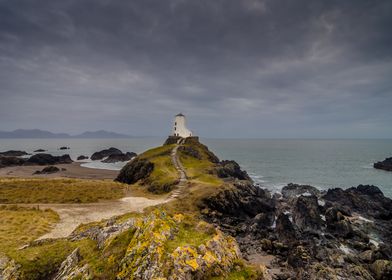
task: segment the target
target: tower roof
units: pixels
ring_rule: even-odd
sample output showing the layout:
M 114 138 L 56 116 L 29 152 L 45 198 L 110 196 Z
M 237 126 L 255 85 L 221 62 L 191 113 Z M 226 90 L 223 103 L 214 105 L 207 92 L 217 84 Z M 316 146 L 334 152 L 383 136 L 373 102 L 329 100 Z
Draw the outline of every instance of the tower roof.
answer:
M 179 116 L 186 117 L 181 113 L 180 113 L 176 115 L 176 117 Z

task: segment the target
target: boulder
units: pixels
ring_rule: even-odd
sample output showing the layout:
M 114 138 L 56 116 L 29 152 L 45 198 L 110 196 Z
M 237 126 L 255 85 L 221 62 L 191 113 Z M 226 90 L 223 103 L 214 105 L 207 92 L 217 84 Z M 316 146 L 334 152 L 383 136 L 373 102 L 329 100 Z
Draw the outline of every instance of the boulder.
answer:
M 71 148 L 64 146 L 63 146 L 58 149 L 60 150 L 67 150 Z
M 299 196 L 296 200 L 294 205 L 293 214 L 293 218 L 294 222 L 298 228 L 305 231 L 308 230 L 317 230 L 321 227 L 322 221 L 320 215 L 321 214 L 319 210 L 317 197 L 313 195 L 309 196 Z
M 45 174 L 50 174 L 55 173 L 60 171 L 60 169 L 58 167 L 54 166 L 48 166 L 44 168 L 40 171 L 36 171 L 32 174 L 34 175 Z
M 25 164 L 36 165 L 45 165 L 64 164 L 68 164 L 73 162 L 69 155 L 55 156 L 51 156 L 53 155 L 43 153 L 39 153 L 30 157 L 26 162 Z
M 374 168 L 383 170 L 388 171 L 392 171 L 392 157 L 388 157 L 390 158 L 387 158 L 383 161 L 377 162 L 373 164 L 373 166 Z
M 9 157 L 18 157 L 26 155 L 28 155 L 28 153 L 24 151 L 12 150 L 8 150 L 10 151 L 0 152 L 0 156 Z
M 224 160 L 219 163 L 216 169 L 217 174 L 219 178 L 233 178 L 241 180 L 246 180 L 251 182 L 252 181 L 247 172 L 242 170 L 237 162 L 230 160 Z
M 288 185 L 283 187 L 282 190 L 282 194 L 285 199 L 290 198 L 297 197 L 301 195 L 313 195 L 318 196 L 320 195 L 320 191 L 314 187 L 312 186 L 306 185 L 302 185 L 290 183 Z
M 115 180 L 121 182 L 129 184 L 131 184 L 135 183 L 140 180 L 145 179 L 150 175 L 154 168 L 154 164 L 151 162 L 145 159 L 140 159 L 136 158 L 130 162 L 125 165 L 121 170 L 119 174 Z
M 287 240 L 291 241 L 295 240 L 296 236 L 295 230 L 288 216 L 289 215 L 283 214 L 285 213 L 280 213 L 276 221 L 276 229 L 275 227 L 276 232 L 279 237 L 280 240 Z
M 88 159 L 88 157 L 83 155 L 81 155 L 77 157 L 77 160 L 83 160 Z
M 111 155 L 122 155 L 123 153 L 119 149 L 112 147 L 111 148 L 102 150 L 98 152 L 93 153 L 93 155 L 91 157 L 92 160 L 100 160 Z
M 110 155 L 104 160 L 101 162 L 108 163 L 113 163 L 121 161 L 128 161 L 137 156 L 137 154 L 132 152 L 128 152 L 124 154 L 114 154 Z

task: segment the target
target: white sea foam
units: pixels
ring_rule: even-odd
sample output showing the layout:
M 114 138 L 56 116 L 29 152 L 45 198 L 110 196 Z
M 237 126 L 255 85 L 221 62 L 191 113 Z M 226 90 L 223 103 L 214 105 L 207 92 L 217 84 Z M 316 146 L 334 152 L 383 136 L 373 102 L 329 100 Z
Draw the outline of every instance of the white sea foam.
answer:
M 370 223 L 374 223 L 375 222 L 362 216 L 358 216 L 358 220 L 360 220 L 364 222 Z
M 318 205 L 321 206 L 325 206 L 325 201 L 323 200 L 318 200 Z
M 341 244 L 339 248 L 340 250 L 346 254 L 351 254 L 352 252 L 352 250 L 350 248 L 343 244 Z
M 126 165 L 127 162 L 106 163 L 100 161 L 91 161 L 80 164 L 82 167 L 98 169 L 115 170 L 121 170 L 122 167 Z

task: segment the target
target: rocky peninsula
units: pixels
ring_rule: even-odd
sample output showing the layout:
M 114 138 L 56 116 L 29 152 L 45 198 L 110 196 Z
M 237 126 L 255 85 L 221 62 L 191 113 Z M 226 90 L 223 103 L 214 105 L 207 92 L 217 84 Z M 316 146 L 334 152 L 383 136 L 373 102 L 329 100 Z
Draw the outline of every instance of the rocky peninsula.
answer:
M 254 184 L 248 174 L 235 161 L 222 161 L 195 137 L 169 137 L 164 145 L 147 151 L 133 158 L 119 173 L 116 179 L 117 185 L 146 197 L 159 197 L 162 201 L 160 205 L 146 208 L 143 213 L 130 213 L 101 221 L 81 225 L 64 239 L 45 239 L 31 242 L 22 248 L 0 257 L 0 275 L 5 279 L 370 279 L 392 279 L 392 200 L 386 197 L 376 186 L 362 185 L 345 189 L 333 188 L 323 192 L 309 185 L 287 184 L 280 193 L 274 193 Z M 44 256 L 55 256 L 49 259 Z

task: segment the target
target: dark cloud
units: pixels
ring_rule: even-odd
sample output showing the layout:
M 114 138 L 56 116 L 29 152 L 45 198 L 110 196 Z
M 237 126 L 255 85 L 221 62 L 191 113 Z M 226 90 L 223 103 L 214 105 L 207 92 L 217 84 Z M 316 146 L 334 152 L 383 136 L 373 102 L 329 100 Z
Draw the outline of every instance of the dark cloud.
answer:
M 0 0 L 0 130 L 37 127 L 54 131 L 77 132 L 89 129 L 105 129 L 143 135 L 166 135 L 170 129 L 169 122 L 179 110 L 189 115 L 191 127 L 202 136 L 255 137 L 392 137 L 392 32 L 392 2 L 372 0 L 332 1 L 312 0 L 197 0 L 142 0 L 126 1 L 98 0 L 40 0 Z

